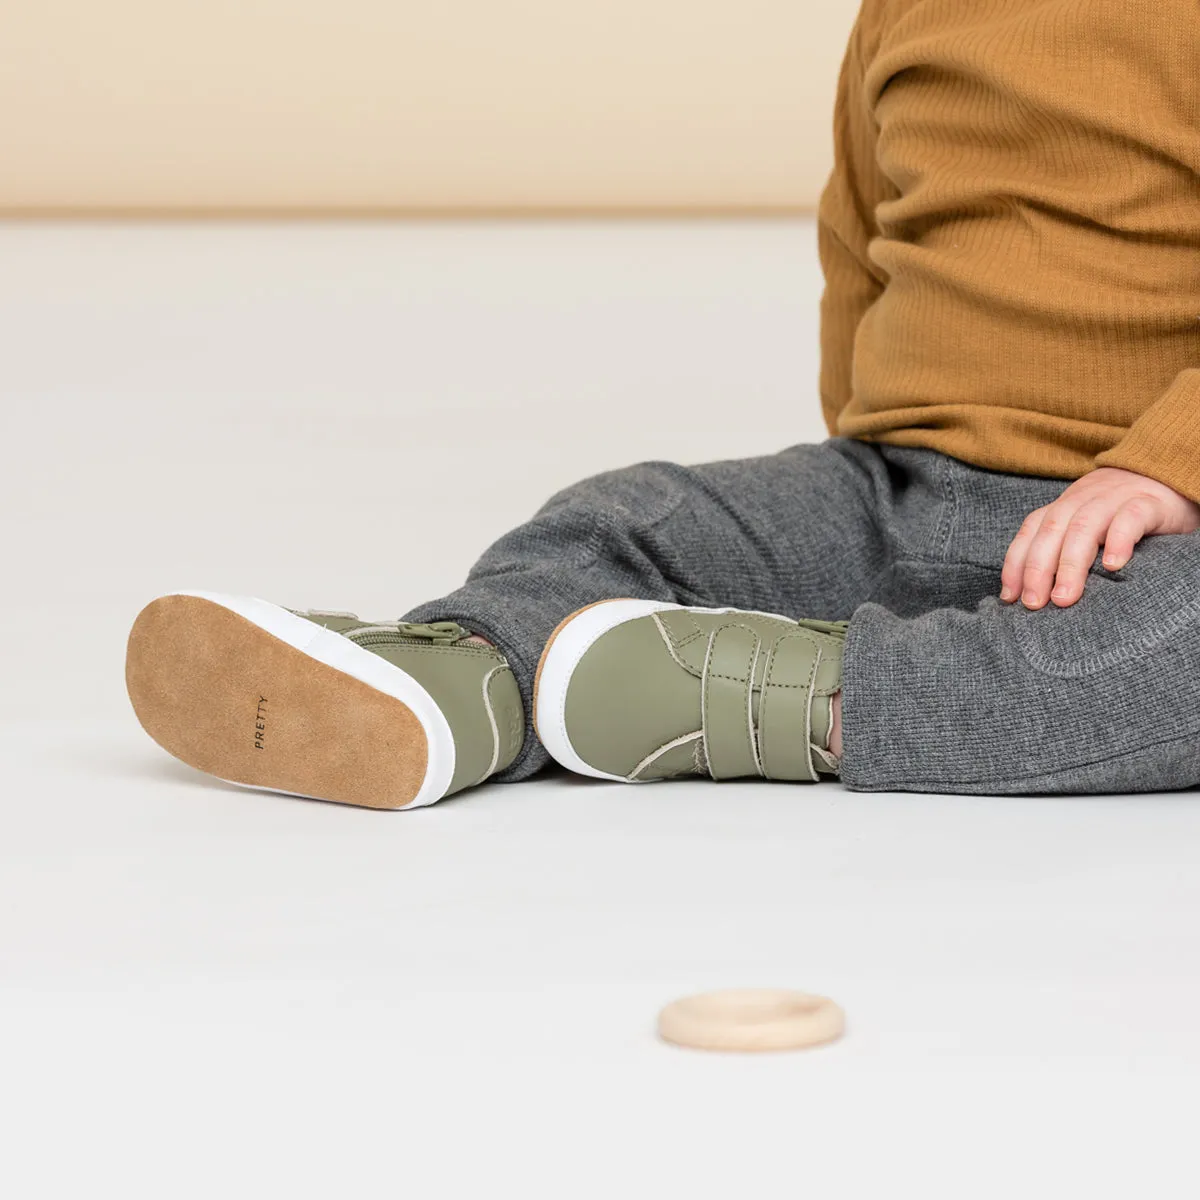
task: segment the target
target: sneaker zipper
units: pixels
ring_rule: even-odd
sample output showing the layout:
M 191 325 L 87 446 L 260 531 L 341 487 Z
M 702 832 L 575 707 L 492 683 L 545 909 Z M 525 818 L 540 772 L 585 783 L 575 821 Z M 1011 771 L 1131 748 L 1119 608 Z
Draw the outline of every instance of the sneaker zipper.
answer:
M 392 644 L 396 645 L 411 644 L 451 645 L 470 636 L 470 632 L 454 622 L 445 621 L 426 624 L 404 623 L 370 626 L 357 630 L 350 630 L 344 635 L 357 644 L 364 645 Z

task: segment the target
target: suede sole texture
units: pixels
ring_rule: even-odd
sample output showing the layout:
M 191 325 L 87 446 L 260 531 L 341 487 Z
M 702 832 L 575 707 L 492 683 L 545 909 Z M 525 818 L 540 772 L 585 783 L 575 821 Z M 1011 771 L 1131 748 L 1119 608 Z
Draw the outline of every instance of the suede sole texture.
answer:
M 309 655 L 225 606 L 196 596 L 177 594 L 158 598 L 141 611 L 132 628 L 127 647 L 126 684 L 136 715 L 148 734 L 166 751 L 189 765 L 228 782 L 301 796 L 379 809 L 403 809 L 418 797 L 427 776 L 429 744 L 422 721 L 405 702 Z

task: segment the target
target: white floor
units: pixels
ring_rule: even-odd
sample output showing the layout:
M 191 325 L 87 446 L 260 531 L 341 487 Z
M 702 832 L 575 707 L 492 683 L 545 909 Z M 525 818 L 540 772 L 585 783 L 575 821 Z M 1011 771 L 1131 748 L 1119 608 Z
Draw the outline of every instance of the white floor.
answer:
M 376 813 L 243 791 L 214 783 L 167 758 L 138 728 L 122 689 L 123 638 L 138 607 L 163 590 L 198 586 L 386 617 L 454 585 L 483 545 L 571 478 L 638 459 L 736 457 L 823 437 L 816 392 L 819 277 L 812 223 L 0 226 L 0 488 L 6 641 L 0 692 L 0 1194 L 13 1197 L 578 1197 L 1193 1196 L 1200 1037 L 1200 802 L 1196 795 L 1006 799 L 848 794 L 839 788 L 684 784 L 631 789 L 560 777 L 478 792 L 415 813 Z M 803 1054 L 737 1058 L 672 1050 L 653 1036 L 657 1008 L 685 992 L 731 986 L 786 986 L 829 993 L 846 1007 L 850 1031 L 841 1043 Z

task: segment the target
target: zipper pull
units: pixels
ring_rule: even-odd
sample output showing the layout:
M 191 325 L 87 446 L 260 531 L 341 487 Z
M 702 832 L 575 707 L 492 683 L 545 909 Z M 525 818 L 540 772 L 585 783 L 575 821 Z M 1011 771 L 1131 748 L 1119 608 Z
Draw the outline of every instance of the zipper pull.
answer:
M 849 621 L 845 620 L 839 621 L 826 621 L 815 619 L 800 619 L 795 622 L 800 627 L 828 634 L 845 639 Z
M 398 633 L 404 637 L 444 644 L 456 642 L 470 636 L 469 631 L 454 621 L 439 621 L 431 623 L 414 623 L 400 622 L 397 626 Z

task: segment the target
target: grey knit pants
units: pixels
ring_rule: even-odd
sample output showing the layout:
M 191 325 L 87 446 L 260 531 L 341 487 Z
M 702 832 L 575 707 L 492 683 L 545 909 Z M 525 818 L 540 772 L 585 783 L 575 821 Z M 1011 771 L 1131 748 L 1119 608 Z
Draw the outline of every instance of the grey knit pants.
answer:
M 528 523 L 501 537 L 479 560 L 462 588 L 405 615 L 411 621 L 453 619 L 493 641 L 512 663 L 529 711 L 533 676 L 543 646 L 559 620 L 584 605 L 612 596 L 648 598 L 705 606 L 734 606 L 810 618 L 850 620 L 844 656 L 842 782 L 853 790 L 1015 794 L 1169 790 L 1200 786 L 1200 534 L 1149 536 L 1119 573 L 1093 563 L 1083 597 L 1074 607 L 1032 610 L 999 602 L 1000 570 L 1008 546 L 1026 515 L 1061 494 L 1068 482 L 985 471 L 928 449 L 879 446 L 842 437 L 796 446 L 775 455 L 694 466 L 650 462 L 597 475 L 555 494 Z M 500 779 L 524 780 L 549 761 L 530 725 L 520 757 Z

